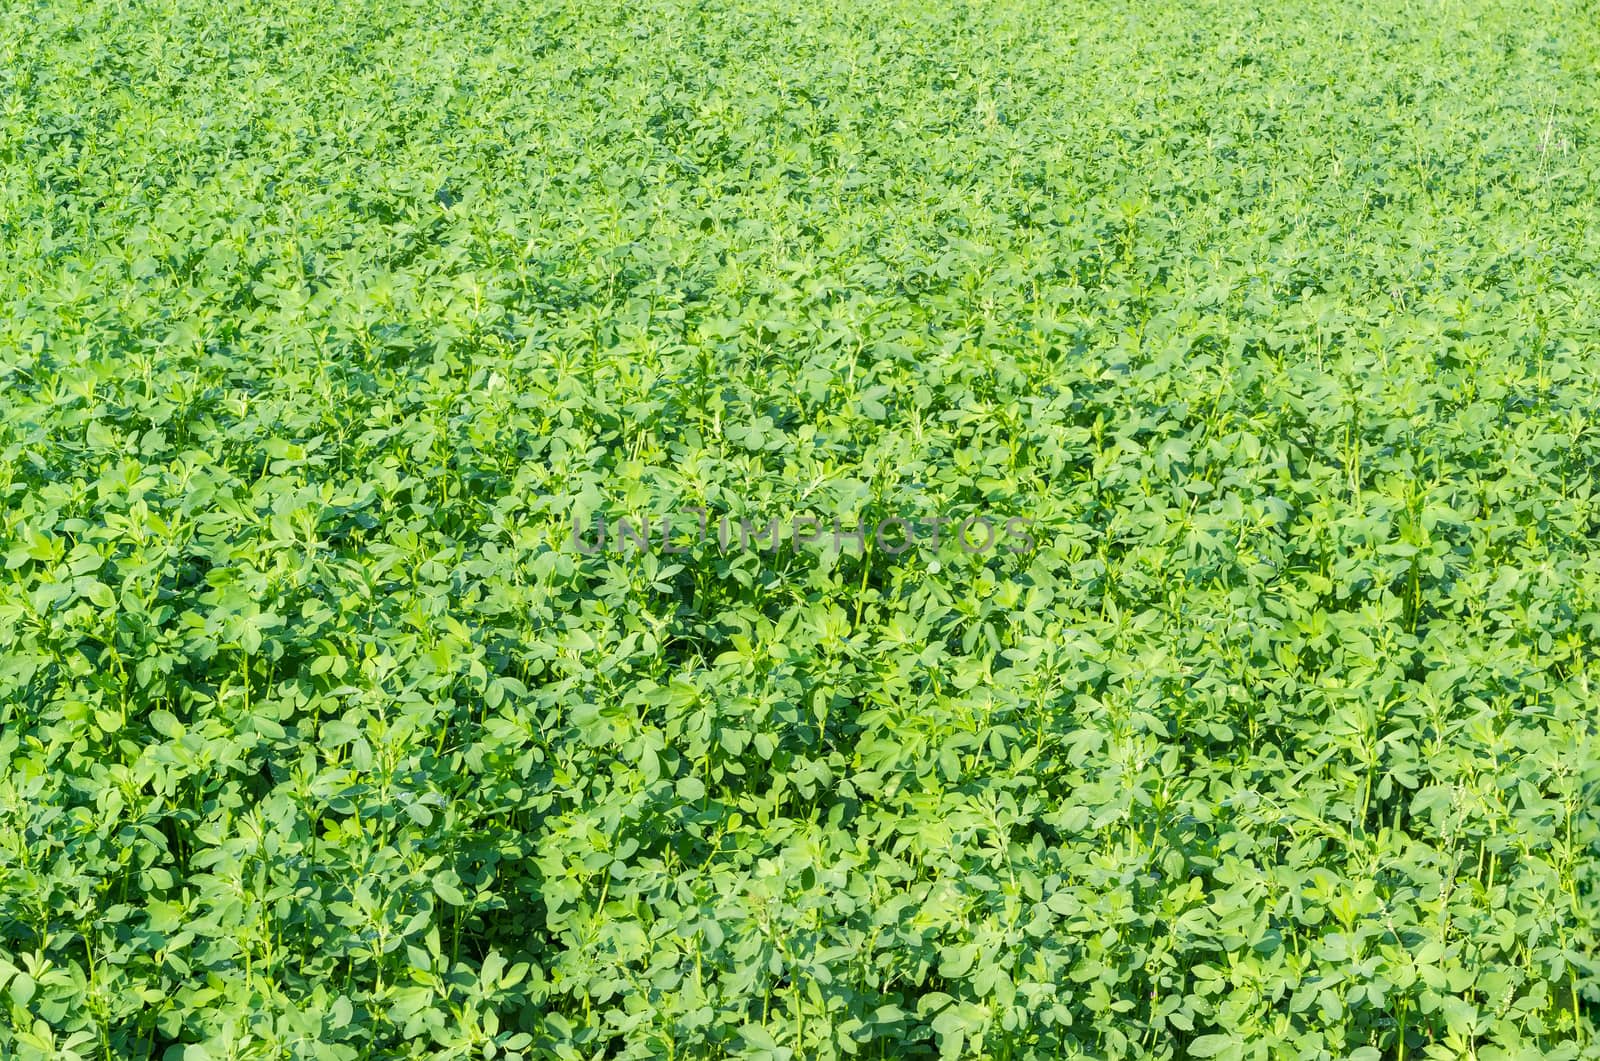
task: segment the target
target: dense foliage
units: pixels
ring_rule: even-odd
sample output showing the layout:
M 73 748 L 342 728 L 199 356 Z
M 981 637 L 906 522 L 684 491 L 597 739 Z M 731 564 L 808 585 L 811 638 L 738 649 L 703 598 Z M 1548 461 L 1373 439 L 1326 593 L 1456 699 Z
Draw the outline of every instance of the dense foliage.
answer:
M 19 1058 L 712 1057 L 1498 1058 L 1600 1056 L 1600 666 L 1600 205 L 1600 18 L 1592 4 L 1265 4 L 708 0 L 308 0 L 0 1 L 0 461 L 0 1055 Z M 728 547 L 574 550 L 572 521 L 679 513 L 694 505 L 731 519 L 1031 518 L 1032 549 Z

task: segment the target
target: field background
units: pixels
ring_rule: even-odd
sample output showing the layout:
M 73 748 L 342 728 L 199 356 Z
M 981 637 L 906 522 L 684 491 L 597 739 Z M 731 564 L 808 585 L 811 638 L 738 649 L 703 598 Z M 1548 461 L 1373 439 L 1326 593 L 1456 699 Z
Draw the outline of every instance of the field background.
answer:
M 1600 673 L 1600 279 L 1600 11 L 1593 3 L 1124 3 L 633 0 L 239 3 L 0 1 L 0 472 L 0 1056 L 23 1058 L 1316 1058 L 1599 1057 Z M 1034 519 L 1035 550 L 721 551 L 581 555 L 567 543 L 572 519 L 679 512 L 694 504 L 737 518 L 994 514 Z

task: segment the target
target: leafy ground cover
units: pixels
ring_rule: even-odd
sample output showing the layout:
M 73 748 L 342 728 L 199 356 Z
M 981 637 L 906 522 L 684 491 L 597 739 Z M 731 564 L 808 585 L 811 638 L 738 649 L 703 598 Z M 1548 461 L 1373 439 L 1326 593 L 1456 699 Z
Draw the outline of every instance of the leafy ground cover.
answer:
M 0 2 L 0 100 L 0 1055 L 22 1058 L 1598 1057 L 1600 557 L 1600 212 L 1595 199 L 1600 22 L 1591 3 L 1293 4 L 706 0 L 437 0 Z M 693 505 L 730 520 L 989 515 L 1033 520 L 1030 549 L 890 548 L 572 549 L 572 521 L 678 513 Z

